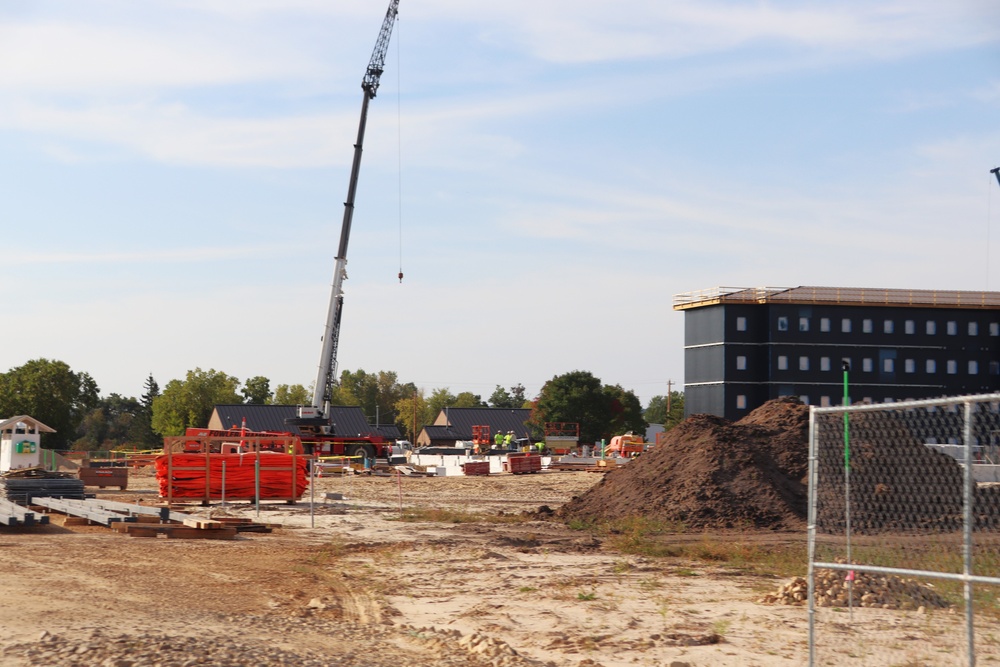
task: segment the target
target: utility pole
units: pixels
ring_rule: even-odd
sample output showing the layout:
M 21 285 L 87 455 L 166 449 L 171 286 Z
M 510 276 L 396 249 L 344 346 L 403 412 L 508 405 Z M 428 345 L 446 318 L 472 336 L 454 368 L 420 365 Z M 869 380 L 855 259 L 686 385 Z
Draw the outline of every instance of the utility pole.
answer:
M 668 380 L 668 391 L 666 399 L 666 415 L 665 424 L 669 420 L 671 412 L 671 399 L 672 389 L 671 391 L 672 384 L 672 380 Z

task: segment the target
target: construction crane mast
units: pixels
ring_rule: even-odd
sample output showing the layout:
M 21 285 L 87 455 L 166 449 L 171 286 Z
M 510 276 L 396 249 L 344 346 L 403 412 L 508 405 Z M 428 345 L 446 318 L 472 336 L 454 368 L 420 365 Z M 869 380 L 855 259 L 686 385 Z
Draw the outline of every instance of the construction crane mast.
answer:
M 354 152 L 337 256 L 320 360 L 313 393 L 311 408 L 300 408 L 297 424 L 303 431 L 309 430 L 315 433 L 328 433 L 330 429 L 329 416 L 329 403 L 338 380 L 337 375 L 337 353 L 343 306 L 343 293 L 342 284 L 346 277 L 347 252 L 354 209 L 355 198 L 361 161 L 369 102 L 376 97 L 395 20 L 397 15 L 399 0 L 391 0 L 362 83 L 363 97 L 357 139 L 354 145 Z

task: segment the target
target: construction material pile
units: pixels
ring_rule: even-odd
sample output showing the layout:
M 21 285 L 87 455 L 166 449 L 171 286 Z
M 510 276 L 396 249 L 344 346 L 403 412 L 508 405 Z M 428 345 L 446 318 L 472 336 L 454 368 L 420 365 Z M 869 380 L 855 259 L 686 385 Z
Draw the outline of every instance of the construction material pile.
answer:
M 78 499 L 84 498 L 84 483 L 69 473 L 48 471 L 40 467 L 35 467 L 8 471 L 0 475 L 0 498 L 25 506 L 30 505 L 33 498 L 40 497 L 71 498 Z
M 930 586 L 911 579 L 903 579 L 894 575 L 887 576 L 856 572 L 852 587 L 847 580 L 845 572 L 825 569 L 815 571 L 815 606 L 820 607 L 845 607 L 849 606 L 901 610 L 918 610 L 931 608 L 944 609 L 952 606 Z M 782 585 L 775 593 L 766 595 L 757 601 L 762 604 L 780 604 L 802 606 L 808 601 L 808 580 L 803 577 L 797 577 Z
M 156 472 L 161 497 L 216 499 L 229 499 L 255 499 L 258 485 L 261 499 L 299 499 L 308 488 L 308 459 L 301 456 L 267 452 L 259 455 L 260 464 L 258 473 L 257 464 L 258 456 L 251 454 L 210 454 L 173 454 L 159 456 L 156 461 Z
M 769 401 L 736 423 L 711 415 L 694 415 L 670 431 L 665 442 L 621 468 L 609 472 L 598 485 L 560 508 L 556 515 L 565 520 L 604 521 L 640 516 L 693 528 L 731 529 L 740 528 L 799 529 L 804 526 L 807 504 L 805 480 L 808 466 L 808 408 L 796 398 L 786 397 Z

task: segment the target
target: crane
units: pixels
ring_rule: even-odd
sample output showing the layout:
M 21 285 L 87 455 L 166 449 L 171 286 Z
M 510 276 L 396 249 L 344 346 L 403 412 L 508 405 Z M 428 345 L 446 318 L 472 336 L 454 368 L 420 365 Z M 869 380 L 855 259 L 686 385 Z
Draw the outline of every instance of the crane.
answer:
M 329 405 L 337 380 L 337 356 L 340 327 L 343 309 L 343 293 L 342 284 L 346 277 L 347 253 L 365 133 L 369 102 L 376 96 L 394 23 L 397 15 L 399 0 L 390 0 L 382 26 L 362 82 L 363 97 L 359 124 L 343 217 L 338 252 L 336 256 L 333 281 L 323 340 L 322 350 L 310 407 L 299 407 L 298 417 L 285 422 L 299 426 L 301 431 L 314 434 L 330 434 L 332 428 L 329 417 Z
M 998 181 L 999 184 L 1000 182 L 1000 167 L 991 170 L 991 173 L 995 175 Z

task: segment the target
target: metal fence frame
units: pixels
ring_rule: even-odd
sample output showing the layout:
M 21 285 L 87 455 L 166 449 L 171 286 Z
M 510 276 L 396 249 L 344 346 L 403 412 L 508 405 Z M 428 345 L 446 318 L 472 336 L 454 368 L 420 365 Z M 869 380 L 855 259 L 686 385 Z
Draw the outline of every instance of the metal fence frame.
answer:
M 815 570 L 821 568 L 848 572 L 852 571 L 891 575 L 924 577 L 960 581 L 964 583 L 963 595 L 965 604 L 967 653 L 969 667 L 975 666 L 975 632 L 972 599 L 974 583 L 1000 585 L 1000 578 L 972 575 L 973 551 L 972 547 L 974 482 L 972 464 L 974 446 L 972 428 L 973 405 L 983 403 L 1000 403 L 1000 393 L 994 393 L 937 399 L 902 401 L 889 403 L 832 407 L 810 407 L 809 435 L 808 508 L 808 610 L 809 666 L 815 665 Z M 875 566 L 853 563 L 819 562 L 815 561 L 818 481 L 819 467 L 817 414 L 844 414 L 932 407 L 939 408 L 954 405 L 964 405 L 963 425 L 964 467 L 962 539 L 963 547 L 963 573 Z M 849 502 L 845 505 L 847 516 L 848 555 L 850 541 Z

